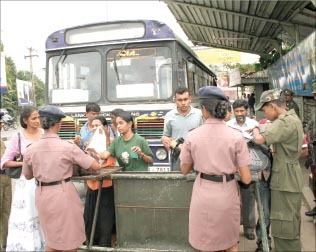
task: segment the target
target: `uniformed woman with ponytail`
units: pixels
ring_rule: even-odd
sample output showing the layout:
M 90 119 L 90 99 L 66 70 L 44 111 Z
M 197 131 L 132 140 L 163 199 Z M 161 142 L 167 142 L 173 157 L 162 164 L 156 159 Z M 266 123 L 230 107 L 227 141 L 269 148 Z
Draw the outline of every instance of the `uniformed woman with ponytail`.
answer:
M 189 216 L 189 243 L 198 251 L 238 251 L 240 219 L 240 202 L 237 183 L 234 178 L 234 174 L 239 172 L 242 182 L 246 184 L 250 184 L 251 178 L 249 167 L 251 160 L 248 150 L 247 144 L 241 133 L 225 125 L 224 120 L 226 113 L 226 109 L 227 97 L 220 88 L 212 86 L 209 86 L 199 89 L 199 98 L 204 124 L 190 132 L 185 139 L 180 156 L 182 174 L 188 174 L 194 165 L 194 170 L 198 172 L 193 188 Z
M 39 110 L 41 124 L 45 132 L 39 141 L 29 146 L 24 153 L 23 167 L 22 171 L 27 180 L 35 177 L 36 181 L 35 201 L 38 211 L 39 219 L 44 233 L 46 245 L 44 250 L 48 251 L 61 250 L 59 251 L 71 250 L 75 251 L 86 239 L 85 234 L 82 205 L 77 191 L 70 179 L 73 173 L 73 166 L 77 165 L 85 169 L 98 169 L 99 165 L 97 161 L 85 153 L 76 145 L 60 139 L 57 133 L 59 132 L 61 124 L 61 119 L 66 116 L 61 110 L 54 106 L 48 105 Z

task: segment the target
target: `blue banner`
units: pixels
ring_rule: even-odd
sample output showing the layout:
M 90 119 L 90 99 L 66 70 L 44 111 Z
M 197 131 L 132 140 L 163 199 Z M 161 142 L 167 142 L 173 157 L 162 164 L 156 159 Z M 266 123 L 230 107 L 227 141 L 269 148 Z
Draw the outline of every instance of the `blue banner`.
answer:
M 276 88 L 283 89 L 288 88 L 293 91 L 297 95 L 308 96 L 312 96 L 312 81 L 315 77 L 316 71 L 316 53 L 315 49 L 316 39 L 316 32 L 314 32 L 288 53 L 281 58 L 269 67 L 268 71 L 269 79 L 275 89 Z

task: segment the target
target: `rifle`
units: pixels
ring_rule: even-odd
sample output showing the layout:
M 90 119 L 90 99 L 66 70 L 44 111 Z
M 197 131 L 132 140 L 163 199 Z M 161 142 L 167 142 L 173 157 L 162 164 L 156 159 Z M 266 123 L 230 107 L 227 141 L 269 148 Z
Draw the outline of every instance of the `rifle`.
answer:
M 308 144 L 308 157 L 304 165 L 306 169 L 311 168 L 312 173 L 316 173 L 316 165 L 315 152 L 315 148 L 316 142 L 314 133 L 314 129 L 313 127 L 314 123 L 311 119 L 311 121 L 309 121 L 306 127 L 307 128 L 306 132 L 306 136 Z

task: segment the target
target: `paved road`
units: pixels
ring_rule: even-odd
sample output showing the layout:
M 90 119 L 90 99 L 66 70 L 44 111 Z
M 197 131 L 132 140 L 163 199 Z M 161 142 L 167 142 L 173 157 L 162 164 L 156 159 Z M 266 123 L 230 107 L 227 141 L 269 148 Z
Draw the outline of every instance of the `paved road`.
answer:
M 312 251 L 316 251 L 316 219 L 309 217 L 305 216 L 305 212 L 311 209 L 314 205 L 313 199 L 313 195 L 309 186 L 309 171 L 304 168 L 303 164 L 305 160 L 302 160 L 301 165 L 303 173 L 304 179 L 304 184 L 303 195 L 304 195 L 302 203 L 301 212 L 302 223 L 301 224 L 301 239 L 303 247 L 303 251 L 307 252 Z M 240 236 L 239 251 L 254 251 L 257 247 L 255 241 L 251 241 L 246 239 L 243 234 L 243 229 L 241 225 L 240 232 Z M 19 130 L 13 130 L 5 131 L 1 130 L 1 137 L 5 139 L 5 142 L 10 140 L 10 138 Z M 81 183 L 76 185 L 79 192 L 81 199 L 84 200 L 85 190 L 85 186 Z

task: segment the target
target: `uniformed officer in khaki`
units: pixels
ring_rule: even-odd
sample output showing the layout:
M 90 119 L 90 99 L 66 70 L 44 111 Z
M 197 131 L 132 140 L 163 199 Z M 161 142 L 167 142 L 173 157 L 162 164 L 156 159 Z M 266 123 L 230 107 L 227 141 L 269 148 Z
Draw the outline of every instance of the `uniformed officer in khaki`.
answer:
M 294 110 L 286 110 L 284 91 L 274 89 L 266 91 L 262 93 L 259 104 L 255 109 L 264 111 L 265 117 L 272 122 L 266 130 L 260 133 L 258 128 L 253 129 L 253 133 L 254 141 L 259 144 L 267 143 L 267 145 L 273 145 L 274 151 L 274 156 L 273 163 L 270 186 L 271 190 L 271 212 L 270 216 L 271 222 L 271 229 L 276 251 L 301 251 L 300 231 L 301 219 L 300 213 L 302 196 L 303 179 L 299 161 L 302 144 L 303 132 L 302 124 Z
M 292 90 L 288 89 L 284 89 L 283 91 L 285 96 L 286 104 L 286 109 L 289 110 L 294 109 L 295 112 L 300 119 L 300 117 L 299 108 L 297 104 L 293 99 L 294 93 Z
M 11 207 L 12 192 L 11 191 L 11 179 L 6 175 L 5 174 L 3 169 L 0 175 L 0 251 L 4 250 L 6 246 L 6 243 L 8 231 L 8 221 L 10 213 Z M 0 158 L 1 158 L 5 151 L 5 145 L 2 139 L 0 139 Z M 0 120 L 1 118 L 3 114 L 0 114 Z M 0 122 L 0 131 L 2 126 Z

